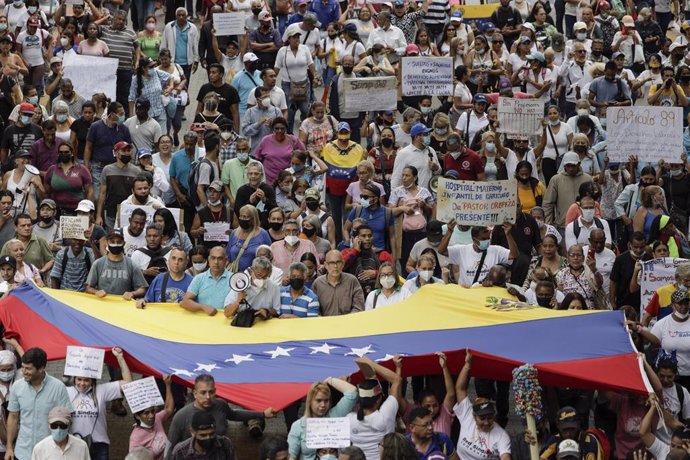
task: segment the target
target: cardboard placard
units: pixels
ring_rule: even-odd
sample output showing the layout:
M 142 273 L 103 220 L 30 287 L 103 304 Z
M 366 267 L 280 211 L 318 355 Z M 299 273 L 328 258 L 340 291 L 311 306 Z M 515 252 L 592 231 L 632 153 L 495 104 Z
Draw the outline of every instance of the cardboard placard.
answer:
M 88 216 L 62 216 L 59 220 L 60 228 L 62 237 L 66 239 L 70 239 L 87 240 L 83 233 L 89 229 L 89 220 Z
M 683 264 L 690 263 L 689 259 L 667 257 L 650 260 L 642 263 L 642 267 L 640 285 L 641 313 L 649 303 L 655 291 L 661 287 L 675 282 L 675 272 L 678 266 Z
M 164 405 L 164 401 L 153 377 L 152 376 L 130 382 L 122 385 L 122 391 L 133 414 L 141 411 L 152 407 Z
M 119 204 L 116 221 L 116 227 L 124 227 L 128 225 L 131 214 L 134 209 L 139 208 L 147 213 L 146 225 L 149 225 L 153 223 L 153 217 L 156 211 L 152 206 L 143 206 L 128 204 Z M 166 207 L 173 215 L 173 216 L 179 231 L 183 231 L 183 210 L 179 208 L 172 208 Z
M 404 96 L 419 96 L 423 95 L 436 96 L 449 96 L 453 94 L 453 58 L 449 57 L 428 57 L 404 57 L 402 60 L 402 91 Z
M 458 225 L 483 226 L 501 225 L 506 222 L 515 223 L 517 208 L 517 180 L 474 182 L 476 181 L 461 181 L 439 178 L 437 194 L 437 219 L 446 223 L 455 218 Z
M 246 33 L 245 26 L 245 21 L 247 16 L 243 13 L 213 13 L 213 25 L 217 36 L 244 35 Z
M 68 376 L 100 379 L 102 375 L 102 371 L 103 367 L 105 350 L 87 347 L 73 346 L 67 346 L 64 375 Z
M 497 114 L 499 123 L 498 132 L 508 134 L 531 135 L 541 129 L 541 123 L 544 118 L 544 103 L 539 100 L 499 97 Z
M 324 417 L 320 418 L 306 418 L 306 446 L 311 449 L 328 448 L 343 448 L 351 445 L 350 436 L 350 422 L 348 417 Z
M 631 106 L 633 107 L 608 107 L 607 112 L 607 152 L 610 162 L 628 162 L 630 155 L 637 155 L 641 160 L 656 165 L 660 159 L 668 163 L 681 163 L 680 155 L 684 152 L 683 143 L 683 108 L 676 107 Z
M 363 78 L 341 79 L 343 83 L 345 103 L 345 112 L 351 112 L 373 111 L 386 110 L 395 110 L 397 106 L 397 82 L 396 77 L 373 77 L 371 78 Z
M 230 229 L 230 224 L 226 222 L 207 222 L 203 224 L 206 231 L 204 234 L 204 241 L 211 242 L 211 241 L 220 242 L 229 242 L 229 234 L 225 233 Z
M 70 78 L 74 85 L 74 90 L 86 99 L 90 99 L 95 93 L 104 93 L 114 101 L 116 97 L 116 77 L 119 60 L 115 58 L 80 55 L 72 53 L 66 53 L 63 60 L 64 79 Z M 89 78 L 84 78 L 85 74 Z

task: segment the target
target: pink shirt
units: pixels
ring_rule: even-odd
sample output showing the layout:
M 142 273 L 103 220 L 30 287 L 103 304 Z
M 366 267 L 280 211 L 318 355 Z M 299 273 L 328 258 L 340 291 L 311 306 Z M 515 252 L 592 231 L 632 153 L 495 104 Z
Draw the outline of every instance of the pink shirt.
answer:
M 262 139 L 254 152 L 255 159 L 263 164 L 265 172 L 266 184 L 272 184 L 282 170 L 289 168 L 293 150 L 307 150 L 302 143 L 297 137 L 287 134 L 284 143 L 279 143 L 275 141 L 273 134 L 269 134 Z
M 433 433 L 443 433 L 450 437 L 451 435 L 451 428 L 453 420 L 453 415 L 444 404 L 441 404 L 439 413 L 433 421 Z M 413 404 L 408 403 L 402 418 L 406 423 L 406 430 L 409 434 L 409 423 L 407 423 L 410 413 L 418 406 Z
M 271 245 L 271 247 L 273 254 L 273 265 L 283 270 L 284 275 L 289 277 L 289 267 L 292 263 L 299 262 L 302 255 L 306 253 L 311 253 L 316 255 L 317 251 L 314 245 L 311 241 L 300 239 L 299 244 L 293 252 L 289 252 L 287 248 L 287 243 L 283 240 L 275 242 Z
M 139 426 L 135 426 L 130 436 L 129 445 L 129 451 L 137 447 L 144 447 L 151 451 L 155 460 L 163 460 L 165 448 L 167 443 L 167 436 L 163 424 L 168 418 L 167 412 L 164 409 L 155 414 L 154 424 L 153 428 L 149 429 L 143 428 Z
M 96 56 L 101 57 L 105 56 L 109 53 L 109 49 L 107 45 L 104 41 L 99 39 L 92 45 L 86 40 L 82 40 L 79 44 L 79 50 L 81 55 Z
M 609 409 L 617 414 L 617 425 L 615 433 L 616 448 L 615 457 L 619 460 L 625 460 L 629 452 L 640 447 L 641 441 L 639 433 L 641 422 L 647 411 L 646 407 L 635 402 L 634 398 L 620 393 L 611 393 L 609 396 Z M 656 419 L 655 421 L 652 426 L 656 426 Z

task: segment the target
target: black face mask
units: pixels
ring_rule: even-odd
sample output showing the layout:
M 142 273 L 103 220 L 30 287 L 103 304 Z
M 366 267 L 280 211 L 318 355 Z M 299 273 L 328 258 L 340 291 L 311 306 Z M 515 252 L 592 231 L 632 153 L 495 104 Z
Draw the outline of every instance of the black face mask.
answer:
M 328 34 L 328 37 L 332 40 L 334 40 L 337 36 L 337 34 L 332 34 L 334 35 Z
M 279 231 L 283 226 L 283 223 L 281 222 L 269 222 L 269 228 L 275 231 Z
M 51 216 L 41 216 L 40 219 L 43 223 L 50 223 L 53 219 L 53 217 Z
M 383 147 L 390 148 L 393 146 L 393 139 L 389 138 L 384 138 L 380 140 Z
M 123 253 L 124 251 L 124 245 L 120 245 L 116 246 L 112 245 L 108 245 L 108 250 L 111 254 L 115 255 L 119 255 Z
M 573 150 L 577 153 L 580 154 L 586 153 L 588 149 L 587 150 L 587 146 L 583 145 L 577 145 L 573 146 Z
M 690 76 L 681 76 L 680 79 L 681 82 L 685 84 L 690 83 Z
M 353 66 L 342 66 L 342 69 L 345 74 L 348 75 L 352 74 L 353 68 Z
M 127 164 L 131 161 L 132 157 L 131 155 L 121 155 L 119 158 L 122 163 Z
M 149 196 L 148 194 L 144 195 L 142 195 L 134 194 L 134 196 L 139 203 L 146 203 L 148 200 Z
M 550 308 L 551 298 L 539 297 L 537 297 L 537 302 L 539 306 L 547 308 Z
M 304 235 L 310 238 L 316 233 L 316 228 L 303 228 L 302 232 L 303 230 Z
M 522 155 L 523 155 L 528 151 L 528 147 L 515 147 L 514 150 L 518 153 Z
M 525 184 L 529 183 L 530 181 L 530 177 L 524 178 L 517 176 L 517 180 L 522 183 Z
M 247 230 L 251 228 L 252 227 L 252 223 L 251 220 L 247 219 L 239 219 L 239 225 L 242 229 Z
M 292 289 L 297 290 L 298 290 L 302 289 L 305 283 L 305 280 L 300 278 L 290 278 L 289 282 Z
M 316 211 L 318 208 L 319 210 L 319 202 L 317 201 L 309 200 L 307 201 L 306 202 L 306 207 L 311 211 Z
M 68 163 L 71 161 L 72 157 L 72 155 L 70 154 L 61 154 L 59 155 L 58 156 L 58 161 L 61 163 Z
M 257 15 L 261 13 L 262 9 L 260 8 L 254 8 L 251 10 L 254 15 Z
M 206 451 L 210 450 L 215 444 L 216 440 L 216 439 L 215 435 L 214 437 L 202 440 L 198 439 L 196 441 L 199 446 Z

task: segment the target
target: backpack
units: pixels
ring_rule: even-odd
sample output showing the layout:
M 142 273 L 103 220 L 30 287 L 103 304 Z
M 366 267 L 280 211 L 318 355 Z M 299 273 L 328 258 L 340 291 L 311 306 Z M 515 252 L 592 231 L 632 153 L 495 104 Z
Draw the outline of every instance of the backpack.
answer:
M 198 196 L 197 191 L 200 170 L 200 166 L 205 163 L 211 167 L 210 182 L 215 181 L 215 171 L 210 161 L 203 157 L 202 159 L 194 161 L 191 166 L 187 182 L 188 182 L 187 195 L 188 200 L 195 206 L 199 206 L 201 202 Z
M 385 248 L 384 248 L 387 252 L 391 253 L 391 248 L 390 241 L 388 235 L 388 229 L 390 225 L 390 222 L 392 218 L 392 212 L 391 208 L 383 207 L 384 211 L 384 216 L 385 226 L 384 230 L 385 234 L 384 236 L 385 244 Z M 360 217 L 363 209 L 361 206 L 357 206 L 355 212 L 354 218 L 353 220 Z
M 368 270 L 378 270 L 381 264 L 381 263 L 376 252 L 372 250 L 367 251 L 361 251 L 358 256 L 355 263 L 350 268 L 348 272 L 353 275 L 356 276 L 363 271 Z M 365 297 L 375 289 L 376 279 L 371 279 L 373 280 L 361 281 L 359 282 L 364 292 Z
M 585 435 L 589 434 L 595 438 L 601 450 L 602 454 L 602 460 L 609 460 L 611 457 L 611 451 L 612 453 L 611 445 L 608 438 L 606 434 L 602 429 L 598 428 L 590 428 L 584 431 Z
M 573 230 L 576 240 L 578 239 L 580 234 L 581 228 L 579 224 L 579 219 L 575 219 L 573 222 Z M 602 222 L 599 218 L 595 217 L 594 222 L 595 226 L 599 229 L 604 230 L 604 227 Z
M 612 51 L 611 47 L 615 35 L 619 30 L 613 26 L 612 22 L 595 18 L 595 19 L 599 25 L 602 32 L 604 45 L 604 50 L 603 55 L 610 56 Z
M 68 261 L 68 253 L 69 247 L 66 247 L 63 251 L 63 256 L 61 266 L 61 271 L 63 278 L 65 274 Z M 92 263 L 91 259 L 85 247 L 81 250 L 85 252 L 85 260 L 87 271 L 87 276 L 90 271 Z
M 160 250 L 156 252 L 154 252 L 145 247 L 136 249 L 151 257 L 147 268 L 155 267 L 162 268 L 167 268 L 167 263 L 165 259 L 165 255 L 173 248 L 171 247 L 167 247 Z

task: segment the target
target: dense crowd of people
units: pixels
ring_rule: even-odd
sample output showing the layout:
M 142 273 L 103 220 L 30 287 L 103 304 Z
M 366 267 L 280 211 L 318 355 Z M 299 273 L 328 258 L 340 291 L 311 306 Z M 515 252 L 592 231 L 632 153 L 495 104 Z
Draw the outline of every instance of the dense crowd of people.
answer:
M 660 257 L 690 258 L 688 219 L 690 212 L 690 67 L 688 3 L 668 0 L 500 0 L 489 18 L 467 20 L 456 0 L 369 2 L 362 0 L 168 0 L 162 5 L 154 0 L 15 0 L 0 10 L 0 249 L 0 291 L 4 297 L 25 282 L 102 297 L 118 296 L 140 309 L 153 302 L 169 302 L 196 314 L 236 319 L 250 307 L 250 322 L 343 315 L 395 306 L 429 284 L 456 284 L 466 288 L 505 288 L 507 296 L 545 309 L 622 310 L 654 393 L 644 395 L 566 388 L 544 388 L 545 412 L 535 431 L 508 434 L 509 383 L 475 378 L 473 399 L 468 395 L 473 354 L 467 350 L 463 367 L 451 370 L 442 352 L 436 374 L 411 379 L 413 402 L 406 399 L 405 357 L 395 356 L 393 370 L 364 357 L 355 360 L 365 380 L 356 385 L 337 377 L 313 384 L 305 398 L 283 410 L 288 437 L 264 436 L 260 459 L 431 459 L 494 460 L 527 459 L 536 443 L 542 460 L 687 459 L 690 455 L 690 320 L 690 264 L 678 264 L 674 283 L 658 288 L 648 305 L 641 304 L 641 263 Z M 78 376 L 63 381 L 46 373 L 46 353 L 37 347 L 23 351 L 20 338 L 4 338 L 6 350 L 0 351 L 0 449 L 6 460 L 109 459 L 108 412 L 126 416 L 121 386 L 133 379 L 121 349 L 111 349 L 120 369 L 110 368 L 111 383 Z M 235 459 L 237 448 L 227 435 L 228 421 L 244 422 L 251 436 L 262 437 L 266 419 L 277 416 L 272 407 L 259 412 L 234 409 L 216 396 L 213 374 L 199 374 L 190 395 L 167 374 L 158 381 L 166 404 L 135 412 L 127 459 Z M 649 163 L 645 151 L 629 152 L 628 162 L 610 162 L 607 145 L 607 109 L 642 106 L 682 107 L 685 151 L 669 154 L 678 160 Z M 437 178 L 474 181 L 516 180 L 516 219 L 490 228 L 437 219 Z M 452 58 L 454 73 L 453 93 L 442 97 L 404 95 L 401 88 L 403 58 Z M 348 112 L 346 80 L 393 76 L 398 82 L 397 110 Z M 545 113 L 539 131 L 502 135 L 497 110 L 498 97 L 539 100 Z M 79 56 L 117 59 L 115 93 L 80 94 L 91 75 L 65 76 L 70 61 Z M 352 447 L 313 449 L 307 446 L 307 418 L 348 417 Z M 245 14 L 245 35 L 218 36 L 212 16 L 227 12 Z M 82 217 L 84 236 L 63 238 L 61 218 Z M 232 289 L 231 277 L 240 272 L 250 276 L 247 290 Z

